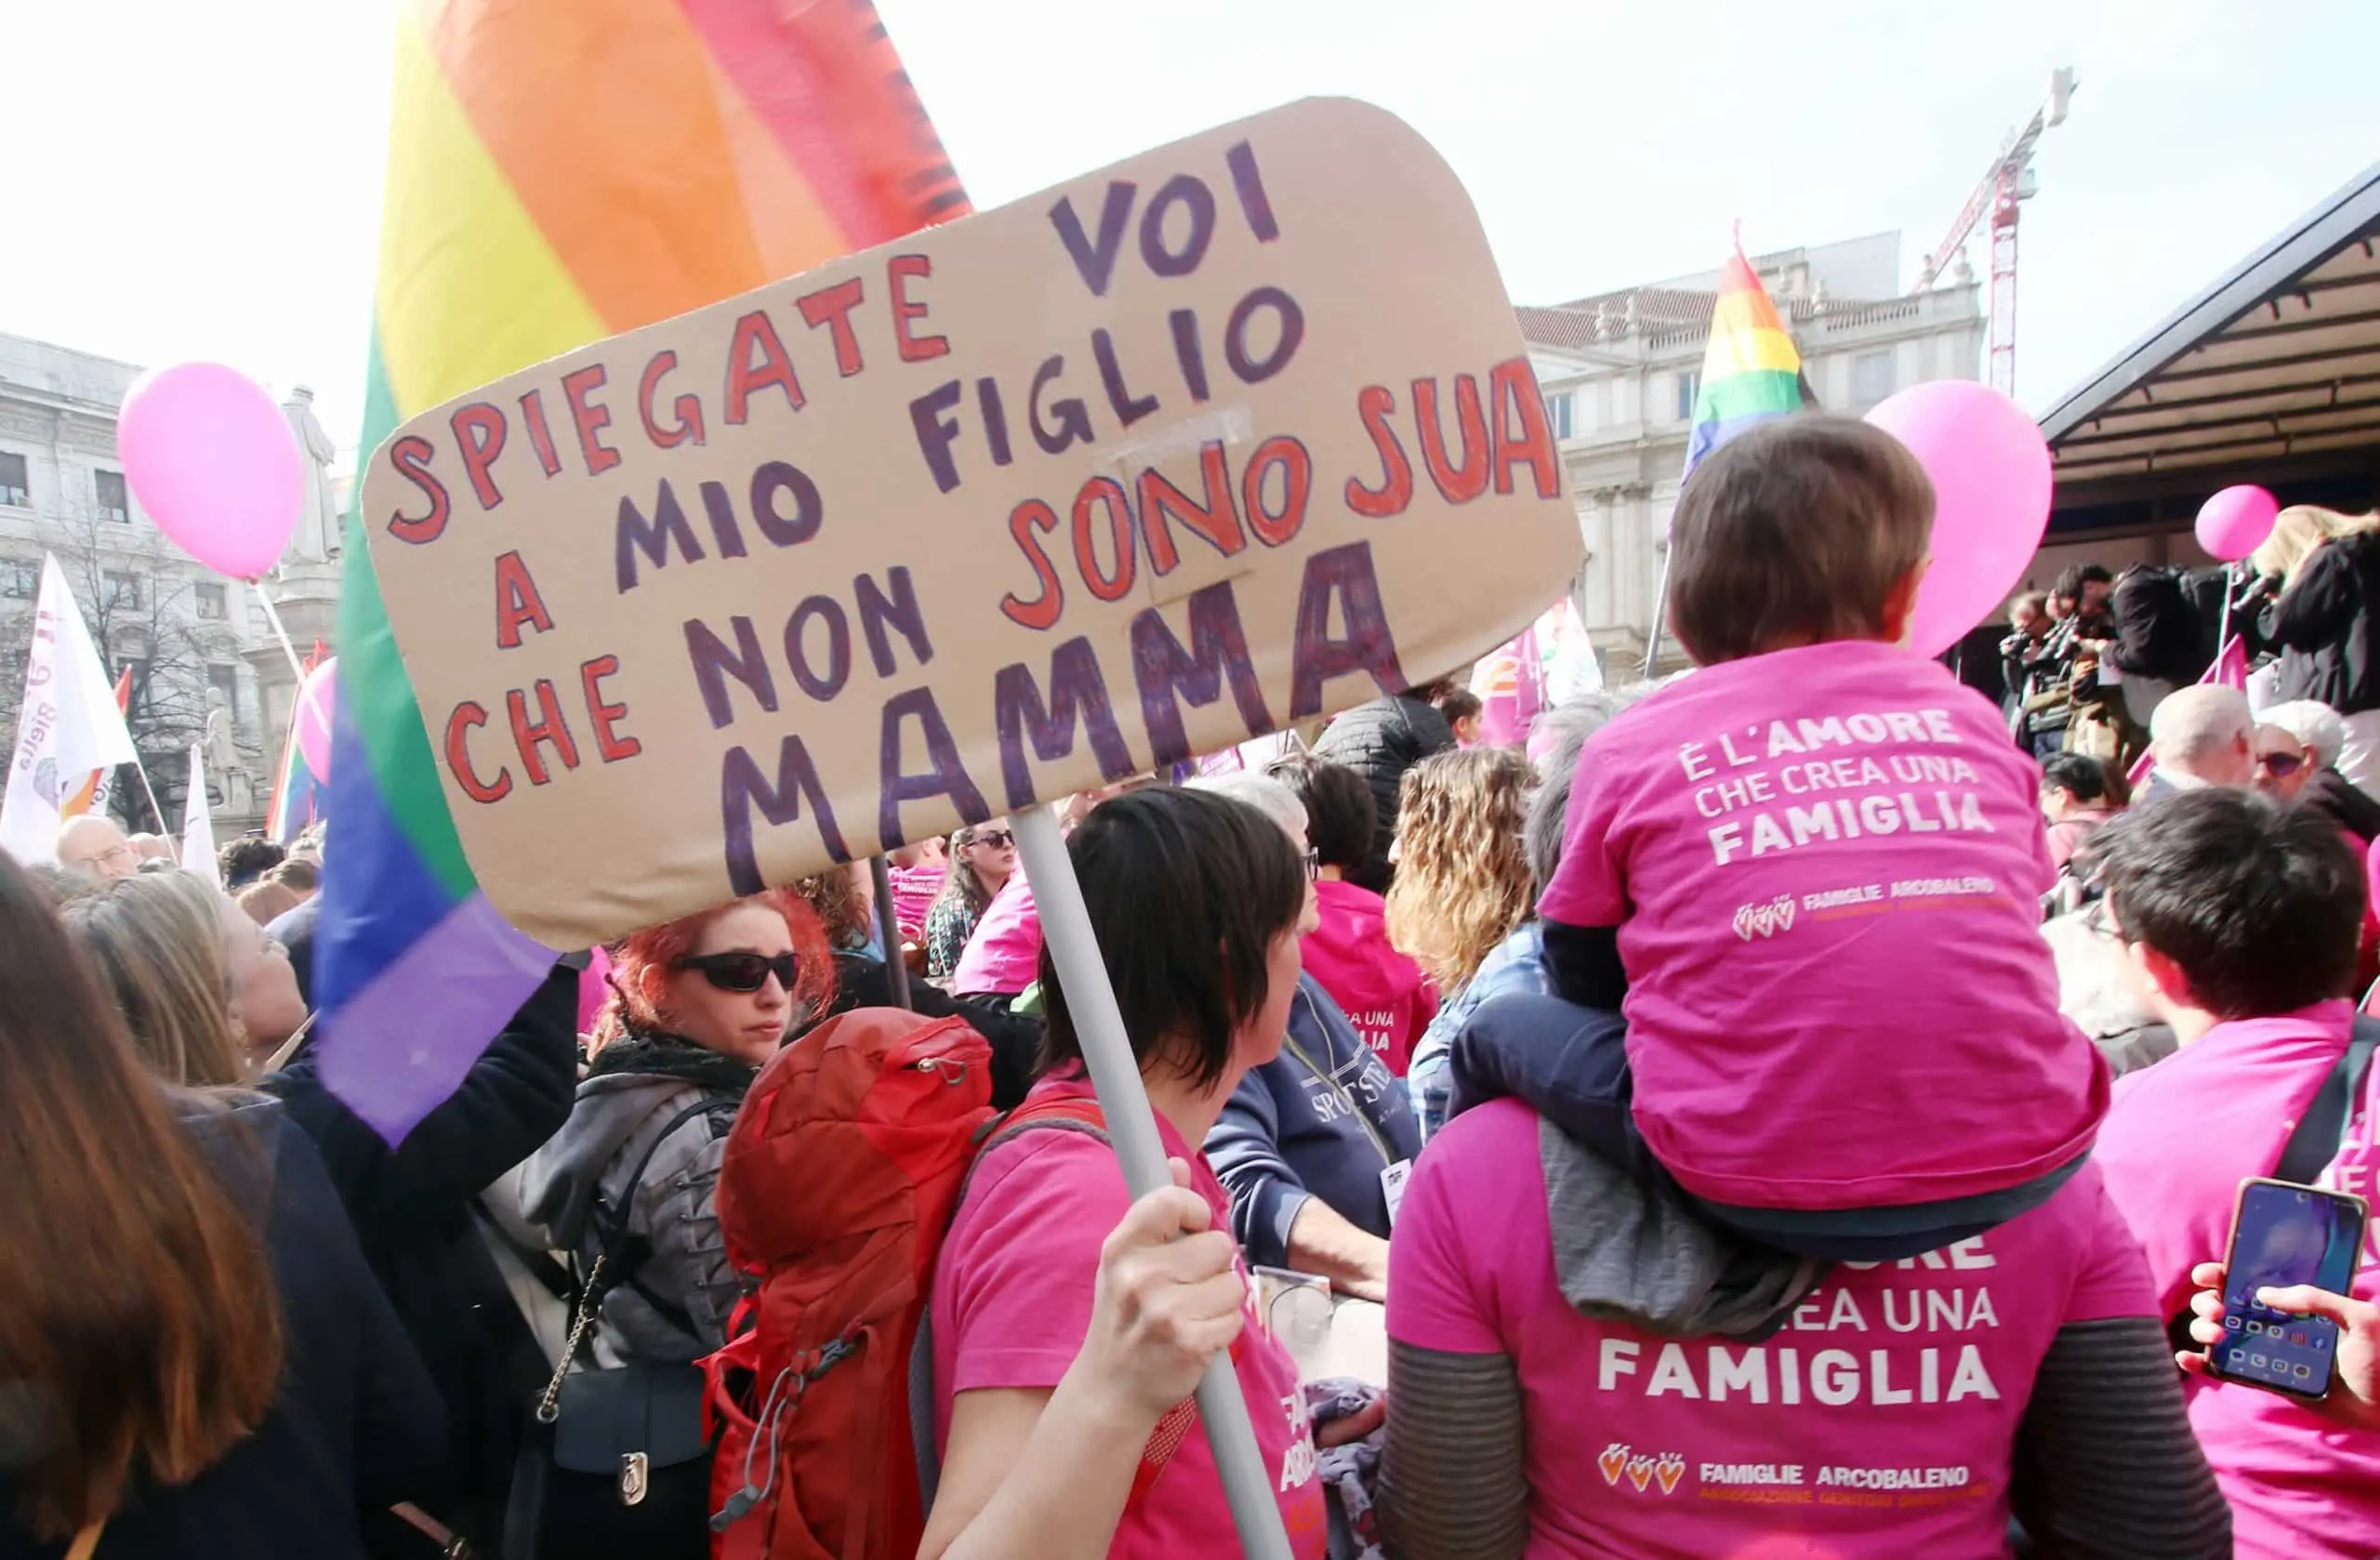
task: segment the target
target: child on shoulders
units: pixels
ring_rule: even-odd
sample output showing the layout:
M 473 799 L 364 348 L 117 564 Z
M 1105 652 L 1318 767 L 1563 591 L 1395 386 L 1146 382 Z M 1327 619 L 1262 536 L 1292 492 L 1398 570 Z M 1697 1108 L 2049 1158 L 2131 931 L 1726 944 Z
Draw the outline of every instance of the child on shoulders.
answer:
M 1671 529 L 1670 626 L 1699 669 L 1615 719 L 1587 744 L 1576 773 L 1560 866 L 1540 904 L 1554 991 L 1577 1004 L 1625 1012 L 1595 1043 L 1626 1054 L 1580 1057 L 1599 1091 L 1560 1124 L 1621 1160 L 1649 1159 L 1720 1221 L 1787 1250 L 1845 1261 L 1909 1257 L 1976 1234 L 2041 1203 L 2082 1162 L 2108 1101 L 2109 1077 L 2095 1047 L 2058 1013 L 2053 959 L 2037 926 L 2040 897 L 2055 879 L 2037 807 L 2039 771 L 2009 743 L 1996 708 L 1902 643 L 1926 565 L 1934 505 L 1926 475 L 1897 440 L 1857 420 L 1803 415 L 1747 431 L 1702 461 L 1685 489 Z

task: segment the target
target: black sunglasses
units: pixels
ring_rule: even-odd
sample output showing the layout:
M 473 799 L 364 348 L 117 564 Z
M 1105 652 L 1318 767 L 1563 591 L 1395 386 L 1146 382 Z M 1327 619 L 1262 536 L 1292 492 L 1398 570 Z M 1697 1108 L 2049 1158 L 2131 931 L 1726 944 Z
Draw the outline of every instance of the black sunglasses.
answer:
M 1014 837 L 1012 831 L 1001 829 L 981 831 L 972 835 L 968 843 L 972 845 L 984 845 L 997 850 L 1010 848 L 1014 843 Z
M 2283 751 L 2259 755 L 2255 761 L 2264 772 L 2277 778 L 2286 777 L 2296 773 L 2306 763 L 2303 756 Z
M 747 995 L 761 991 L 772 973 L 789 995 L 795 983 L 798 967 L 796 955 L 789 953 L 771 957 L 753 952 L 724 952 L 711 955 L 689 956 L 672 961 L 672 969 L 699 972 L 712 987 L 724 992 Z

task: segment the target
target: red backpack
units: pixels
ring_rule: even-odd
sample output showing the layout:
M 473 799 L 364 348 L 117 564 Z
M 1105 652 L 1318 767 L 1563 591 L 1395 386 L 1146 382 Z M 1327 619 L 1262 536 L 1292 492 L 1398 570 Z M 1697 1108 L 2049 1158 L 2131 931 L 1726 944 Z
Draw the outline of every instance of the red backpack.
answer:
M 715 1560 L 907 1560 L 918 1552 L 934 1470 L 931 1347 L 923 1325 L 933 1268 L 972 1167 L 984 1149 L 1019 1130 L 1055 1126 L 1105 1135 L 1096 1103 L 1083 1099 L 1039 1101 L 1002 1119 L 990 1108 L 989 1046 L 963 1019 L 931 1020 L 906 1011 L 870 1008 L 834 1017 L 770 1060 L 745 1101 L 725 1148 L 715 1204 L 731 1261 L 761 1278 L 752 1329 L 706 1362 L 713 1382 L 708 1403 L 720 1438 L 713 1472 Z M 1133 1495 L 1143 1497 L 1191 1423 L 1187 1402 L 1152 1437 Z

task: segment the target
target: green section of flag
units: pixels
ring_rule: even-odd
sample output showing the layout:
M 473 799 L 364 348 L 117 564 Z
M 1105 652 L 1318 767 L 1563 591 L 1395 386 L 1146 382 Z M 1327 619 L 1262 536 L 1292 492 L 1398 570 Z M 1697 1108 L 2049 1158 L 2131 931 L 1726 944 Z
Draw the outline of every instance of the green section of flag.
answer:
M 476 891 L 476 879 L 459 843 L 430 742 L 380 596 L 365 539 L 361 509 L 363 481 L 359 470 L 345 522 L 344 569 L 338 625 L 339 698 L 346 702 L 384 807 L 427 868 L 457 901 Z M 368 363 L 365 414 L 360 447 L 366 469 L 371 456 L 398 425 L 397 410 L 381 363 L 376 331 Z

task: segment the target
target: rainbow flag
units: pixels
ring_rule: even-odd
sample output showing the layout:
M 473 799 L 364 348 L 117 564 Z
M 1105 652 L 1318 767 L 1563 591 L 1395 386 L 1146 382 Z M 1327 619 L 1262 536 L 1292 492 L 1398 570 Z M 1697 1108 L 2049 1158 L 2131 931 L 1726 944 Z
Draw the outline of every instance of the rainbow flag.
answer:
M 1817 404 L 1804 374 L 1801 358 L 1776 309 L 1739 245 L 1723 271 L 1696 402 L 1685 468 L 1689 476 L 1703 456 L 1751 426 Z
M 295 706 L 289 729 L 284 737 L 284 748 L 269 804 L 265 826 L 266 837 L 277 843 L 287 845 L 309 826 L 328 817 L 328 786 L 311 772 L 297 739 Z M 305 676 L 311 674 L 328 654 L 319 638 L 302 666 L 298 687 L 302 692 Z
M 374 450 L 406 416 L 582 345 L 716 301 L 969 210 L 967 200 L 870 0 L 407 0 L 397 27 L 391 127 L 362 449 Z M 458 842 L 428 738 L 378 593 L 357 513 L 348 516 L 325 890 L 316 953 L 321 1069 L 326 1084 L 392 1143 L 443 1100 L 550 966 L 554 955 L 508 925 L 483 896 Z

